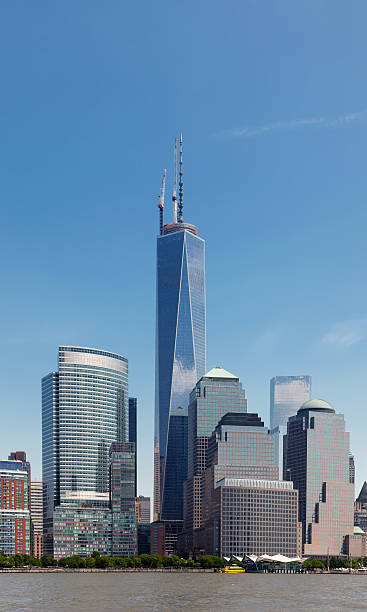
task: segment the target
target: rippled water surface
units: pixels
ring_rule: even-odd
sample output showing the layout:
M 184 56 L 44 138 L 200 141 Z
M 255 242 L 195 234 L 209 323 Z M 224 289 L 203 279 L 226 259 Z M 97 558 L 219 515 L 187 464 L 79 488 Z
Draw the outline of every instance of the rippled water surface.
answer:
M 343 610 L 367 610 L 367 576 L 351 575 L 293 575 L 247 574 L 243 575 L 152 573 L 98 573 L 76 574 L 67 573 L 63 574 L 0 574 L 0 609 L 6 611 L 35 611 L 46 612 L 76 610 L 80 612 L 127 610 L 125 611 L 151 611 L 236 610 L 258 611 L 263 610 L 281 611 L 286 610 L 328 611 Z

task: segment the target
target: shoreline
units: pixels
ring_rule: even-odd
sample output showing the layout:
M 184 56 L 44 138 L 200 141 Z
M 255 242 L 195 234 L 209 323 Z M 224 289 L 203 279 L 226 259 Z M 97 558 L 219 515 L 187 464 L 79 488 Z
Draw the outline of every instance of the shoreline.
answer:
M 47 568 L 34 567 L 30 568 L 0 568 L 0 574 L 13 573 L 133 573 L 152 572 L 159 573 L 215 573 L 214 568 L 136 568 L 57 568 Z
M 214 568 L 57 568 L 45 568 L 34 567 L 30 568 L 0 568 L 0 574 L 14 574 L 23 573 L 27 574 L 66 573 L 181 573 L 222 573 Z M 290 572 L 258 572 L 258 574 L 283 575 L 340 575 L 344 576 L 349 575 L 367 575 L 367 572 L 361 572 L 357 570 L 348 571 L 328 570 L 324 571 Z M 256 574 L 257 572 L 244 572 L 247 574 Z

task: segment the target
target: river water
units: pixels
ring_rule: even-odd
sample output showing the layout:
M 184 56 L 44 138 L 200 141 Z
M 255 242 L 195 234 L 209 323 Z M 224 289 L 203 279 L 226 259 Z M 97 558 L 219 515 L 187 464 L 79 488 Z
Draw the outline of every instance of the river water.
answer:
M 248 574 L 237 575 L 174 573 L 65 573 L 49 574 L 0 574 L 0 611 L 12 611 L 63 612 L 73 610 L 80 612 L 104 611 L 109 612 L 118 610 L 139 612 L 144 611 L 159 612 L 215 610 L 245 610 L 251 612 L 262 610 L 283 611 L 306 611 L 367 610 L 367 575 L 312 575 Z

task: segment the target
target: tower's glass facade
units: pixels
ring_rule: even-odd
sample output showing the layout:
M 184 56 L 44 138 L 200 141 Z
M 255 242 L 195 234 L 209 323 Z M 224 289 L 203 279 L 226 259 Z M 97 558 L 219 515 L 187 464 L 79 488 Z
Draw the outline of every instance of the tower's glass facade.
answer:
M 74 347 L 59 347 L 59 442 L 60 474 L 60 499 L 67 497 L 69 491 L 93 491 L 101 493 L 108 493 L 108 453 L 112 442 L 123 442 L 128 440 L 128 360 L 118 355 L 104 351 Z
M 183 223 L 165 225 L 164 234 L 157 238 L 157 318 L 156 341 L 156 395 L 154 459 L 155 463 L 154 484 L 154 519 L 179 520 L 183 518 L 182 499 L 183 484 L 187 471 L 187 412 L 190 392 L 197 382 L 205 373 L 206 350 L 205 269 L 205 241 L 197 235 L 196 227 Z
M 53 513 L 56 506 L 69 504 L 81 499 L 98 499 L 98 505 L 103 500 L 107 508 L 109 503 L 109 450 L 112 442 L 126 442 L 128 438 L 128 363 L 126 358 L 111 352 L 88 348 L 60 346 L 59 351 L 59 368 L 57 373 L 51 373 L 42 380 L 42 427 L 43 463 L 45 553 L 52 554 Z
M 52 372 L 42 379 L 42 470 L 43 492 L 43 545 L 45 554 L 49 555 L 53 555 L 53 515 L 54 507 L 58 505 L 60 500 L 60 495 L 59 478 L 60 474 L 59 465 L 59 376 L 58 372 Z
M 286 426 L 289 418 L 295 415 L 302 404 L 310 399 L 311 389 L 311 377 L 302 375 L 300 376 L 277 376 L 271 379 L 270 388 L 270 429 L 272 430 L 279 426 Z
M 124 556 L 135 555 L 137 551 L 137 534 L 135 506 L 135 443 L 112 443 L 109 454 L 110 464 L 110 500 L 112 516 L 112 539 L 111 548 L 113 556 Z
M 129 442 L 135 443 L 135 497 L 137 497 L 137 398 L 129 397 L 129 433 L 128 438 Z

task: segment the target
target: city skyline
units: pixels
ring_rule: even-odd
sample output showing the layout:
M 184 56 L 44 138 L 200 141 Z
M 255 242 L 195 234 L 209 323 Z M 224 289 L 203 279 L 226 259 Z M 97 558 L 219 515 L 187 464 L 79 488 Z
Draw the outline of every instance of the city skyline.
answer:
M 0 198 L 4 208 L 1 245 L 3 265 L 0 333 L 5 347 L 0 356 L 2 379 L 0 400 L 6 417 L 0 440 L 5 457 L 9 448 L 24 448 L 32 464 L 34 478 L 40 478 L 40 378 L 54 362 L 57 345 L 91 346 L 127 355 L 130 365 L 130 395 L 138 398 L 139 459 L 138 493 L 152 497 L 153 472 L 155 235 L 159 222 L 157 204 L 162 169 L 167 167 L 167 196 L 172 192 L 172 139 L 182 129 L 185 141 L 185 208 L 187 218 L 195 222 L 207 244 L 207 370 L 220 363 L 241 377 L 251 407 L 269 427 L 269 381 L 273 376 L 308 374 L 313 378 L 313 396 L 327 398 L 338 413 L 345 414 L 356 464 L 356 490 L 366 481 L 364 379 L 367 327 L 365 270 L 366 179 L 364 162 L 367 86 L 364 76 L 366 58 L 364 25 L 367 7 L 357 0 L 355 12 L 329 1 L 299 5 L 286 1 L 264 9 L 253 3 L 241 3 L 231 12 L 217 2 L 187 5 L 183 11 L 171 4 L 160 14 L 153 5 L 145 8 L 112 6 L 109 12 L 91 0 L 87 13 L 77 5 L 73 21 L 65 7 L 4 5 L 2 48 L 7 61 L 1 68 L 3 99 Z M 177 23 L 185 34 L 177 45 Z

